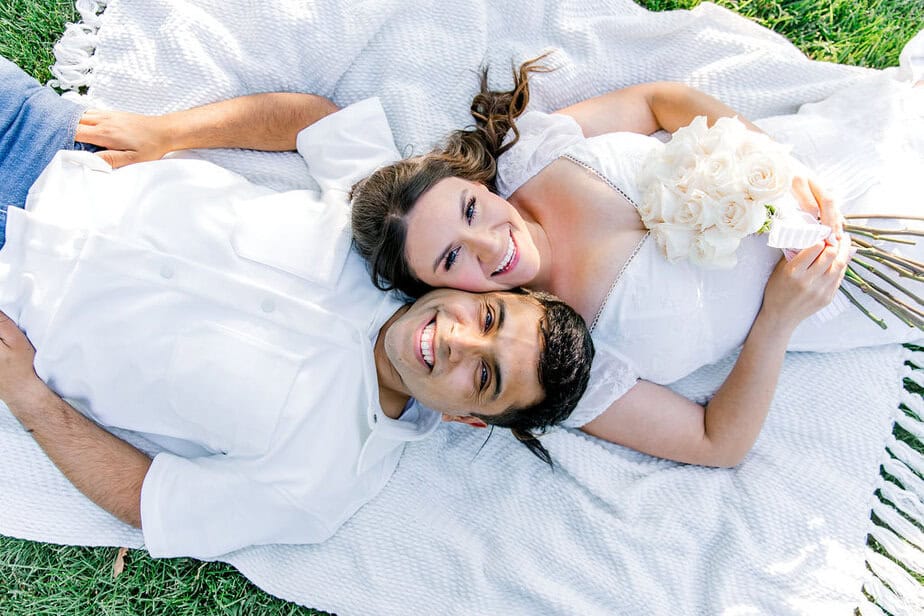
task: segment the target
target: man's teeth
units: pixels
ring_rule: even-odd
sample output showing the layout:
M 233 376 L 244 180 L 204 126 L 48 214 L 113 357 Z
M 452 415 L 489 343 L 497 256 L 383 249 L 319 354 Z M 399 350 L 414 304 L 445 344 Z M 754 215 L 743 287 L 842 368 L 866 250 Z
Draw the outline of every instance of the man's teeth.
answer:
M 435 322 L 432 322 L 423 329 L 421 336 L 421 352 L 426 363 L 432 368 L 434 364 L 433 347 L 432 343 L 435 329 Z
M 503 271 L 510 263 L 515 253 L 515 245 L 513 241 L 512 236 L 508 235 L 508 246 L 507 251 L 500 265 L 492 274 L 497 274 Z

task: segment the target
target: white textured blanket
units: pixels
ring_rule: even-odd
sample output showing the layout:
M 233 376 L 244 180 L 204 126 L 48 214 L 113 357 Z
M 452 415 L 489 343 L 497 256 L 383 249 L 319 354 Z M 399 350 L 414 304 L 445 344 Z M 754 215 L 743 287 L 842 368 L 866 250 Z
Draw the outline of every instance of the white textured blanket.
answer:
M 895 615 L 924 609 L 921 586 L 891 561 L 866 548 L 868 533 L 910 567 L 924 572 L 924 532 L 907 520 L 924 518 L 921 456 L 891 436 L 895 420 L 921 439 L 924 429 L 897 407 L 901 401 L 921 415 L 921 401 L 901 389 L 906 351 L 894 346 L 823 356 L 790 354 L 766 426 L 749 458 L 736 470 L 712 470 L 663 462 L 563 430 L 544 438 L 558 465 L 552 473 L 501 430 L 479 451 L 485 433 L 465 428 L 442 428 L 432 439 L 409 446 L 389 486 L 327 543 L 316 546 L 271 546 L 243 550 L 226 558 L 259 586 L 286 599 L 342 614 L 778 614 L 879 613 L 860 588 Z M 97 18 L 97 2 L 79 0 L 86 24 L 66 33 L 55 72 L 65 87 L 87 86 L 95 104 L 149 112 L 181 108 L 247 92 L 285 89 L 318 92 L 344 104 L 369 95 L 381 95 L 400 144 L 421 151 L 451 128 L 468 123 L 467 103 L 474 89 L 474 69 L 486 61 L 499 69 L 555 46 L 560 70 L 537 79 L 534 99 L 541 108 L 553 108 L 621 85 L 655 79 L 679 79 L 706 89 L 752 117 L 792 111 L 802 102 L 818 100 L 868 71 L 808 61 L 782 38 L 710 4 L 691 12 L 651 14 L 626 0 L 591 3 L 574 0 L 489 0 L 348 2 L 116 0 Z M 142 546 L 141 536 L 94 507 L 71 488 L 9 415 L 0 412 L 0 532 L 17 537 L 72 544 Z M 302 186 L 310 182 L 300 158 L 226 150 L 201 154 L 275 187 Z M 730 363 L 698 371 L 679 387 L 687 394 L 700 397 L 720 383 Z M 880 463 L 908 489 L 880 478 Z M 897 533 L 869 522 L 871 509 Z M 877 489 L 906 516 L 874 496 Z M 888 582 L 890 590 L 869 573 L 867 566 Z

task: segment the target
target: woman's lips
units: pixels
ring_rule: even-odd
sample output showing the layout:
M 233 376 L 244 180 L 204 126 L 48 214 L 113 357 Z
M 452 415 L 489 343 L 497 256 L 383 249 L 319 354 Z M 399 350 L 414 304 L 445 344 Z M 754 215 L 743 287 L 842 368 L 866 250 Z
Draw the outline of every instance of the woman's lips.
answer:
M 508 246 L 507 251 L 499 266 L 490 276 L 495 276 L 502 275 L 512 270 L 517 264 L 519 257 L 518 247 L 513 237 L 512 231 L 510 231 L 508 237 Z

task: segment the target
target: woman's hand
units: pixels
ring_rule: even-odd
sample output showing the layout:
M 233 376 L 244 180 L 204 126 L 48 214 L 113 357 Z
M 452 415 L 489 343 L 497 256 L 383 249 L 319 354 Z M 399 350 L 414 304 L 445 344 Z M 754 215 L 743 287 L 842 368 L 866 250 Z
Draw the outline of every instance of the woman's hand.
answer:
M 802 209 L 812 215 L 820 219 L 821 224 L 825 225 L 832 229 L 835 239 L 839 241 L 844 237 L 844 218 L 834 199 L 810 176 L 806 173 L 798 173 L 793 179 L 792 186 L 793 194 Z
M 761 317 L 768 319 L 778 327 L 791 331 L 804 319 L 831 303 L 844 276 L 850 256 L 850 241 L 848 236 L 836 243 L 820 242 L 799 252 L 789 262 L 784 258 L 777 264 L 766 285 Z
M 170 131 L 162 116 L 149 116 L 127 112 L 95 110 L 89 109 L 81 117 L 74 140 L 95 145 L 105 149 L 96 153 L 114 168 L 119 168 L 134 163 L 157 160 L 173 149 L 170 142 Z

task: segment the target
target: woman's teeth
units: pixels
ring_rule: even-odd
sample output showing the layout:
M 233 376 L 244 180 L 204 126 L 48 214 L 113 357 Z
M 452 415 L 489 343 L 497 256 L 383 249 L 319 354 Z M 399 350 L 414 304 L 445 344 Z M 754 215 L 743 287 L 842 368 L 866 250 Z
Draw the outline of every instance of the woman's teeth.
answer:
M 435 328 L 435 321 L 431 321 L 423 330 L 421 336 L 421 352 L 424 360 L 431 369 L 434 365 L 433 346 L 433 340 Z
M 507 251 L 500 265 L 491 275 L 496 275 L 503 272 L 510 264 L 515 254 L 515 246 L 512 235 L 508 235 L 508 244 Z

